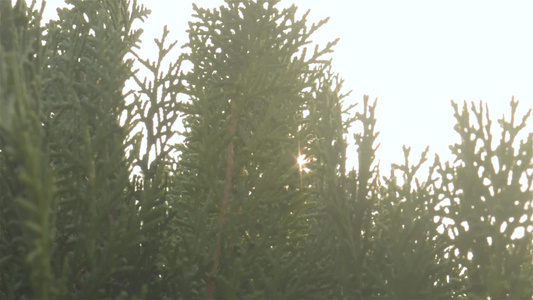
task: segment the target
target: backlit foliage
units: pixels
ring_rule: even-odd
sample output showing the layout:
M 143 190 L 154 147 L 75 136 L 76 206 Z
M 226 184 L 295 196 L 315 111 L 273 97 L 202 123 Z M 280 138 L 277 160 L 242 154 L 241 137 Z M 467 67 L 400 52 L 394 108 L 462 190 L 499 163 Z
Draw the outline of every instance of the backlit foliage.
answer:
M 330 56 L 337 41 L 314 47 L 311 35 L 328 21 L 310 25 L 295 6 L 281 9 L 276 1 L 229 1 L 214 10 L 194 6 L 183 54 L 165 66 L 177 43 L 167 40 L 167 27 L 156 42 L 159 52 L 156 58 L 143 58 L 136 52 L 142 34 L 140 21 L 147 19 L 150 11 L 133 1 L 68 0 L 69 7 L 58 10 L 59 19 L 41 23 L 42 8 L 19 1 L 0 1 L 0 299 L 421 299 L 529 299 L 533 297 L 533 133 L 522 132 L 531 110 L 524 115 L 518 114 L 518 101 L 511 100 L 509 113 L 493 125 L 486 106 L 454 104 L 458 142 L 450 147 L 456 160 L 444 163 L 437 155 L 424 178 L 417 172 L 426 166 L 428 150 L 413 163 L 409 147 L 404 147 L 404 162 L 392 165 L 391 174 L 381 174 L 375 153 L 379 142 L 375 104 L 367 97 L 348 107 L 342 79 L 332 71 Z M 347 132 L 354 125 L 362 129 L 354 135 L 357 151 L 347 154 Z M 346 170 L 346 156 L 358 157 L 357 169 Z M 182 71 L 182 62 L 191 67 Z

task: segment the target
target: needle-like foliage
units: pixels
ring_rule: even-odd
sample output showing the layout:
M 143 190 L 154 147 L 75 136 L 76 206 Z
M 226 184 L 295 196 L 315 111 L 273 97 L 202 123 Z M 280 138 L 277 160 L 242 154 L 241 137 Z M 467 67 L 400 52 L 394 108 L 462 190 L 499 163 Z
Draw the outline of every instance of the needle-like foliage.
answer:
M 0 0 L 0 299 L 444 299 L 529 299 L 533 297 L 533 133 L 523 133 L 530 111 L 521 117 L 517 101 L 511 100 L 511 113 L 499 119 L 499 141 L 495 136 L 487 107 L 453 104 L 459 141 L 450 147 L 456 161 L 443 163 L 437 155 L 425 178 L 419 175 L 426 163 L 428 150 L 413 165 L 409 147 L 404 147 L 405 162 L 392 165 L 391 174 L 380 175 L 376 106 L 367 96 L 348 107 L 342 79 L 333 72 L 330 57 L 337 40 L 322 46 L 313 45 L 312 36 L 327 20 L 309 26 L 306 13 L 300 14 L 295 5 L 282 9 L 278 1 L 227 1 L 217 9 L 194 7 L 183 54 L 178 58 L 166 26 L 156 43 L 158 52 L 155 58 L 143 57 L 138 50 L 141 34 L 135 22 L 144 20 L 150 12 L 132 0 L 68 0 L 69 7 L 58 10 L 58 19 L 41 25 L 42 7 Z M 355 152 L 348 153 L 347 133 L 355 128 Z M 356 157 L 356 167 L 347 171 L 347 157 Z

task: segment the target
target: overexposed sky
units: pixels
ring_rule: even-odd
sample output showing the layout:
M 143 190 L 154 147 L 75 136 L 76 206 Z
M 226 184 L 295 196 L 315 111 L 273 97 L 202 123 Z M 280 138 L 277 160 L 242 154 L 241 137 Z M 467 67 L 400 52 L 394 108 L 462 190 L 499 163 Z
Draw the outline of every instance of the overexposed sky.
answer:
M 419 1 L 291 0 L 282 0 L 279 7 L 287 7 L 294 3 L 299 7 L 300 15 L 311 8 L 309 19 L 313 22 L 331 16 L 330 21 L 317 32 L 313 40 L 322 46 L 339 36 L 340 40 L 332 56 L 334 70 L 345 79 L 345 91 L 354 90 L 346 102 L 361 102 L 365 93 L 372 99 L 378 98 L 377 119 L 377 128 L 381 132 L 378 141 L 381 145 L 377 153 L 383 176 L 387 174 L 391 162 L 403 162 L 402 145 L 413 146 L 413 162 L 428 144 L 432 153 L 437 153 L 444 159 L 452 159 L 447 146 L 459 140 L 453 129 L 454 121 L 450 99 L 457 102 L 482 100 L 489 104 L 494 126 L 502 114 L 510 111 L 509 102 L 513 96 L 520 101 L 520 116 L 533 105 L 533 1 L 441 1 L 423 0 Z M 168 25 L 171 39 L 178 39 L 178 47 L 187 42 L 186 30 L 191 19 L 193 2 L 202 7 L 213 8 L 223 4 L 223 0 L 179 1 L 157 0 L 138 0 L 153 11 L 144 24 L 137 24 L 144 28 L 142 53 L 147 57 L 156 57 L 153 37 L 160 37 L 164 25 Z M 64 5 L 63 0 L 48 0 L 44 17 L 55 18 L 55 7 Z M 526 131 L 533 132 L 533 120 L 531 118 Z M 352 155 L 349 164 L 353 166 L 356 155 Z

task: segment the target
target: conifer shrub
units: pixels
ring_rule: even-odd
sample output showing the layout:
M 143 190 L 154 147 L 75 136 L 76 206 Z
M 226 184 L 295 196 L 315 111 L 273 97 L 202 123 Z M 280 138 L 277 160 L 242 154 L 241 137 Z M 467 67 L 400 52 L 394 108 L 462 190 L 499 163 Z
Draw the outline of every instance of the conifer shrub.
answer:
M 146 19 L 150 11 L 133 1 L 68 0 L 69 7 L 58 10 L 59 19 L 42 24 L 42 9 L 24 2 L 0 1 L 0 299 L 353 299 L 528 299 L 533 297 L 533 202 L 533 133 L 523 133 L 530 111 L 520 117 L 516 100 L 510 102 L 511 113 L 498 120 L 497 138 L 486 106 L 453 104 L 459 141 L 450 148 L 456 160 L 444 163 L 437 155 L 424 179 L 418 173 L 426 165 L 428 149 L 413 164 L 409 147 L 404 147 L 405 162 L 392 165 L 391 174 L 381 175 L 376 153 L 379 142 L 375 105 L 367 96 L 349 106 L 341 77 L 333 72 L 330 57 L 336 42 L 314 47 L 310 38 L 327 20 L 308 26 L 307 13 L 299 15 L 296 6 L 280 9 L 278 1 L 229 1 L 214 10 L 195 6 L 184 53 L 165 66 L 177 43 L 169 40 L 167 27 L 155 42 L 159 51 L 155 58 L 143 58 L 137 51 L 142 31 L 136 22 Z M 351 128 L 360 128 L 354 135 L 357 151 L 347 154 L 347 134 Z M 357 167 L 347 171 L 346 156 L 357 156 Z M 192 68 L 181 70 L 183 62 Z

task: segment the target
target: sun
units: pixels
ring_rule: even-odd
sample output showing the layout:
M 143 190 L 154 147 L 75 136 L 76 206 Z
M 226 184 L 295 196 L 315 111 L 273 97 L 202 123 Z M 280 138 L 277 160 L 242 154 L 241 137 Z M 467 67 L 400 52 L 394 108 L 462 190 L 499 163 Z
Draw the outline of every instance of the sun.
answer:
M 299 167 L 300 172 L 310 173 L 310 169 L 306 167 L 306 164 L 310 162 L 309 161 L 306 157 L 306 156 L 302 154 L 297 157 L 297 163 Z

